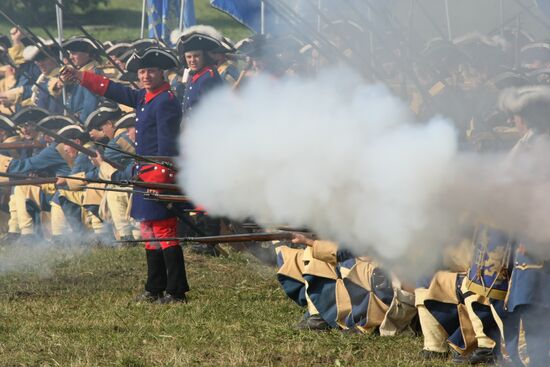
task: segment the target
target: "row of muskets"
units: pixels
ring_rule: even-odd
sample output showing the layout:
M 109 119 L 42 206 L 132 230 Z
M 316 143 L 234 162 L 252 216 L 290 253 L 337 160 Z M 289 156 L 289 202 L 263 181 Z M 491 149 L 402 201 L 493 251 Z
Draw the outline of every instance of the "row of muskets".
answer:
M 86 189 L 86 184 L 90 183 L 97 184 L 105 184 L 101 187 L 93 186 L 94 190 L 121 192 L 129 194 L 140 193 L 145 199 L 169 203 L 191 203 L 190 198 L 184 195 L 177 184 L 157 183 L 138 180 L 121 180 L 117 181 L 76 177 L 60 175 L 53 177 L 40 177 L 28 175 L 4 173 L 0 173 L 0 177 L 7 177 L 10 181 L 0 182 L 0 187 L 11 187 L 25 185 L 34 185 L 55 184 L 59 178 L 82 181 L 83 183 L 82 189 Z M 244 233 L 215 236 L 205 236 L 144 239 L 119 241 L 114 243 L 130 243 L 172 241 L 201 243 L 216 246 L 221 243 L 261 242 L 291 240 L 296 232 L 312 237 L 316 237 L 306 229 L 273 225 L 275 232 L 266 232 Z M 68 145 L 83 154 L 91 158 L 96 157 L 100 152 L 85 147 L 50 130 L 34 123 L 27 123 L 27 126 L 53 138 L 56 142 Z M 175 164 L 172 157 L 157 156 L 153 157 L 134 154 L 99 142 L 94 142 L 102 149 L 113 149 L 134 159 L 138 162 L 157 164 L 174 170 Z M 25 149 L 44 148 L 45 144 L 34 141 L 7 143 L 0 143 L 0 150 L 13 149 Z M 259 226 L 252 222 L 238 224 L 239 229 L 251 231 L 264 230 Z M 183 213 L 206 213 L 206 211 L 198 209 L 183 209 L 177 209 Z M 102 156 L 103 160 L 119 170 L 125 167 Z M 148 191 L 137 191 L 133 188 L 137 188 Z

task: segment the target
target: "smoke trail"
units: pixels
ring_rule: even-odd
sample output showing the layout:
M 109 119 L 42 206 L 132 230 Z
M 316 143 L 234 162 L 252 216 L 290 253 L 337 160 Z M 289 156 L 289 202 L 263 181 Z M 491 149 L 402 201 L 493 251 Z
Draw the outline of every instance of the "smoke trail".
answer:
M 456 153 L 455 133 L 451 125 L 440 118 L 423 125 L 415 123 L 407 108 L 382 85 L 364 85 L 355 73 L 342 69 L 335 69 L 323 73 L 317 79 L 291 79 L 279 81 L 259 77 L 237 97 L 227 90 L 212 96 L 217 108 L 201 108 L 193 117 L 181 138 L 183 165 L 180 181 L 189 195 L 213 214 L 240 219 L 251 217 L 261 223 L 286 223 L 297 226 L 308 226 L 323 236 L 357 247 L 373 246 L 388 257 L 399 255 L 409 245 L 412 234 L 429 224 L 433 200 L 446 178 L 447 169 Z
M 284 223 L 294 226 L 307 226 L 323 237 L 331 239 L 352 248 L 359 254 L 377 254 L 388 260 L 405 255 L 419 257 L 426 266 L 433 264 L 442 245 L 454 243 L 478 222 L 489 223 L 542 244 L 550 242 L 550 228 L 545 223 L 550 214 L 549 186 L 550 170 L 546 157 L 550 156 L 550 144 L 544 140 L 538 141 L 531 150 L 512 159 L 505 154 L 484 155 L 457 152 L 456 134 L 450 122 L 440 118 L 423 123 L 415 122 L 407 107 L 382 85 L 364 85 L 358 76 L 344 68 L 325 71 L 314 79 L 288 79 L 275 81 L 267 78 L 257 78 L 236 96 L 230 91 L 215 92 L 195 113 L 181 136 L 182 170 L 179 179 L 187 194 L 213 214 L 239 219 L 251 217 L 261 223 Z M 538 249 L 548 256 L 548 246 L 540 245 Z

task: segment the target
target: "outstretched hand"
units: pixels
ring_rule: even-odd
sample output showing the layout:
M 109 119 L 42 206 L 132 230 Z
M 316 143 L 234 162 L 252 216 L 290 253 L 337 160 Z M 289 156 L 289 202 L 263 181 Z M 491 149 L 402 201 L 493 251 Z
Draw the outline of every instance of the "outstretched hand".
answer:
M 60 74 L 60 79 L 66 84 L 71 84 L 80 83 L 82 80 L 82 72 L 72 67 L 68 66 L 65 66 L 61 69 Z
M 312 247 L 314 242 L 314 240 L 313 239 L 308 237 L 303 234 L 295 232 L 294 231 L 293 236 L 291 242 L 295 244 L 301 244 L 306 245 Z

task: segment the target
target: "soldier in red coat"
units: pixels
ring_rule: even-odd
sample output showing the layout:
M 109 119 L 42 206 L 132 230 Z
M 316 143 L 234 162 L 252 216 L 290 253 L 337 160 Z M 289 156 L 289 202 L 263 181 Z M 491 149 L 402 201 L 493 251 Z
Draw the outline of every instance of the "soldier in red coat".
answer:
M 177 138 L 179 134 L 181 117 L 181 107 L 164 78 L 164 71 L 178 66 L 178 60 L 170 51 L 156 47 L 152 47 L 133 55 L 127 60 L 126 69 L 130 72 L 135 72 L 143 89 L 136 90 L 108 79 L 104 76 L 67 68 L 62 73 L 62 80 L 79 83 L 92 92 L 136 109 L 136 135 L 135 146 L 137 154 L 148 156 L 177 156 Z M 185 302 L 185 294 L 189 289 L 187 281 L 182 249 L 177 241 L 145 242 L 148 272 L 143 300 L 164 303 Z M 147 200 L 140 194 L 133 194 L 131 216 L 141 223 L 141 234 L 143 239 L 176 237 L 177 217 L 164 203 Z M 163 166 L 150 164 L 133 167 L 140 179 L 150 182 L 171 183 L 175 182 L 175 172 Z M 103 178 L 120 179 L 130 171 L 120 172 L 109 166 L 99 159 L 95 163 L 100 165 Z

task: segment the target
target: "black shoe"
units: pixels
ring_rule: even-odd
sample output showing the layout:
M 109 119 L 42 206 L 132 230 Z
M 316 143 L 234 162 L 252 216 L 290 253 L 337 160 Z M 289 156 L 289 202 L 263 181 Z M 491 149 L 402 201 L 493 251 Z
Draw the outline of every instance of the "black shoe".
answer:
M 478 348 L 473 351 L 468 360 L 471 365 L 481 364 L 485 364 L 492 365 L 496 363 L 497 359 L 494 350 L 490 348 Z
M 178 296 L 167 293 L 165 296 L 158 299 L 157 303 L 162 304 L 166 304 L 183 303 L 187 303 L 187 300 L 185 294 L 181 296 Z
M 329 324 L 319 315 L 313 315 L 302 319 L 295 327 L 299 330 L 313 330 L 320 331 L 327 330 L 331 328 Z
M 448 352 L 439 352 L 431 351 L 423 349 L 420 354 L 422 359 L 429 360 L 442 360 L 447 359 L 448 355 Z
M 461 354 L 455 350 L 451 349 L 451 362 L 454 364 L 468 364 L 469 362 L 469 358 Z
M 134 299 L 137 302 L 147 302 L 152 303 L 157 301 L 163 298 L 164 294 L 163 292 L 156 293 L 147 291 L 146 291 Z
M 18 233 L 8 232 L 4 237 L 1 242 L 5 245 L 10 245 L 17 241 L 19 239 L 20 235 L 20 233 Z

